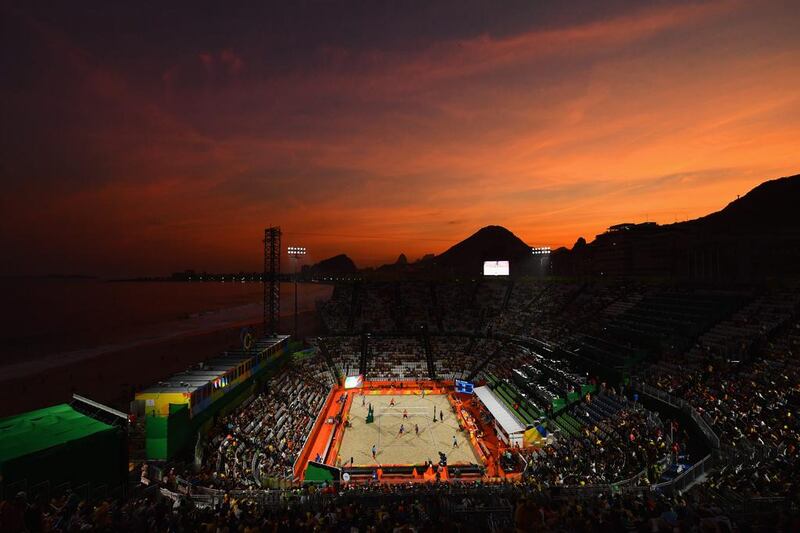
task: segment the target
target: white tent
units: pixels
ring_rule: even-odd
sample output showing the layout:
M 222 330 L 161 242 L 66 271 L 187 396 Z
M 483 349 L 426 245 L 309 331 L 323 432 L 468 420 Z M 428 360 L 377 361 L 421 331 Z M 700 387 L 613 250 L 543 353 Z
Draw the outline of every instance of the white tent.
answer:
M 499 436 L 508 444 L 512 446 L 516 445 L 522 447 L 524 444 L 524 432 L 526 428 L 522 425 L 516 417 L 495 395 L 488 386 L 481 386 L 474 389 L 475 393 L 495 420 L 495 427 Z

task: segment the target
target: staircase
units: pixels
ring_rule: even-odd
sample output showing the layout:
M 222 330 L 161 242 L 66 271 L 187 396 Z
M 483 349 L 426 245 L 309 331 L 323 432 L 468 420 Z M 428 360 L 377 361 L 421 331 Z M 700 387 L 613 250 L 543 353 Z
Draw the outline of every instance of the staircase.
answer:
M 474 369 L 469 374 L 466 379 L 468 381 L 473 381 L 478 375 L 490 362 L 499 358 L 506 351 L 507 343 L 504 343 L 498 347 L 495 351 L 490 354 Z M 470 344 L 470 346 L 473 350 L 474 348 L 475 341 L 473 337 Z
M 347 331 L 353 333 L 355 326 L 355 322 L 356 316 L 360 316 L 359 301 L 359 291 L 360 285 L 357 281 L 353 285 L 352 293 L 351 297 L 350 314 L 348 318 Z
M 330 373 L 333 378 L 333 383 L 339 383 L 342 375 L 341 370 L 337 368 L 335 362 L 334 362 L 326 345 L 321 342 L 319 346 L 320 353 L 321 353 Z
M 501 313 L 505 313 L 508 309 L 509 303 L 512 295 L 514 284 L 514 279 L 510 280 L 505 293 L 501 309 Z
M 423 345 L 425 352 L 427 364 L 429 378 L 435 381 L 436 377 L 433 349 L 431 342 L 429 333 L 427 327 L 424 327 L 423 332 Z
M 438 328 L 439 333 L 442 333 L 444 331 L 443 324 L 441 309 L 438 302 L 438 298 L 435 283 L 431 282 L 429 287 L 433 309 L 435 314 L 436 324 Z
M 361 338 L 361 353 L 359 365 L 359 373 L 366 377 L 367 371 L 367 366 L 369 351 L 369 344 L 370 338 L 369 334 L 362 333 Z
M 396 283 L 393 288 L 392 306 L 390 310 L 391 317 L 395 324 L 395 331 L 402 332 L 406 331 L 406 326 L 404 316 L 406 315 L 402 311 L 402 304 L 400 284 Z

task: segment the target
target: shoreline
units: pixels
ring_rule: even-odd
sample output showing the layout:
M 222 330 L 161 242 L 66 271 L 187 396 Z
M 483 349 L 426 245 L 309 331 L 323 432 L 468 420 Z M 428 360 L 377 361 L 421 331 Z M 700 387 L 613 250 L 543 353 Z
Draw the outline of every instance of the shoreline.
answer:
M 0 418 L 57 403 L 70 402 L 72 393 L 76 393 L 127 412 L 135 391 L 183 370 L 196 363 L 214 357 L 223 351 L 239 345 L 239 331 L 246 326 L 260 326 L 261 320 L 223 326 L 217 329 L 187 333 L 157 340 L 144 339 L 139 342 L 113 348 L 91 355 L 85 355 L 71 361 L 62 354 L 41 360 L 0 367 Z M 300 339 L 318 334 L 322 327 L 314 310 L 298 313 L 298 332 Z M 283 331 L 291 331 L 293 327 L 293 315 L 281 315 Z M 12 374 L 9 369 L 18 366 L 18 372 Z
M 251 309 L 255 304 L 249 304 L 217 311 L 204 313 L 189 317 L 184 321 L 174 321 L 163 324 L 158 330 L 146 330 L 133 337 L 95 346 L 71 349 L 66 351 L 30 356 L 22 358 L 0 365 L 1 381 L 8 378 L 21 378 L 51 368 L 55 368 L 70 364 L 75 364 L 111 353 L 148 346 L 197 335 L 208 334 L 223 330 L 260 325 L 260 321 L 255 318 Z M 214 319 L 220 317 L 228 319 L 217 323 L 209 322 L 208 318 Z M 165 332 L 168 327 L 171 331 Z M 260 303 L 256 306 L 260 309 Z

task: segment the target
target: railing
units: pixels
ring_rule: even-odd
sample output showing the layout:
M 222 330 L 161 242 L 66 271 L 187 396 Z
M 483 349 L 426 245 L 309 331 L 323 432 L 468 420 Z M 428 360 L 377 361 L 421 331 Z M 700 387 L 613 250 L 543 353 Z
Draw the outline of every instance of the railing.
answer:
M 261 484 L 261 480 L 259 472 L 259 466 L 261 458 L 265 456 L 263 453 L 255 453 L 251 462 L 251 473 L 253 477 L 253 480 L 260 488 Z
M 686 413 L 698 427 L 705 437 L 710 447 L 716 450 L 720 450 L 720 442 L 719 438 L 707 422 L 690 404 L 683 399 L 672 395 L 636 379 L 633 379 L 632 385 L 635 389 L 644 394 L 667 404 Z
M 316 417 L 309 434 L 305 436 L 302 444 L 299 449 L 299 452 L 292 466 L 292 470 L 293 476 L 297 476 L 297 471 L 298 463 L 304 456 L 306 445 L 310 436 L 319 431 L 320 424 L 325 422 L 323 421 L 327 415 L 327 409 L 331 400 L 335 393 L 334 389 L 331 389 L 322 405 L 324 405 Z
M 126 426 L 129 422 L 128 414 L 95 401 L 77 394 L 72 394 L 73 399 L 81 402 L 95 408 L 103 411 L 111 415 L 120 418 Z
M 196 505 L 212 507 L 221 503 L 227 497 L 249 500 L 260 506 L 273 507 L 280 505 L 288 500 L 292 500 L 302 497 L 293 491 L 299 485 L 286 480 L 275 488 L 248 490 L 223 490 L 189 485 L 188 481 L 178 478 L 178 492 L 173 492 L 156 484 L 149 489 L 158 488 L 163 495 L 176 499 L 182 496 L 189 497 Z M 638 485 L 640 481 L 646 477 L 648 468 L 631 477 L 616 483 L 598 485 L 561 487 L 560 492 L 564 495 L 578 495 L 585 496 L 597 494 L 624 493 L 645 493 L 656 491 L 667 494 L 685 490 L 699 478 L 704 475 L 714 462 L 710 454 L 691 466 L 670 481 L 649 485 Z M 449 493 L 469 493 L 480 489 L 474 487 L 461 487 Z M 658 464 L 663 466 L 670 461 L 668 456 L 661 459 Z M 302 498 L 309 498 L 306 494 Z
M 109 497 L 120 497 L 133 494 L 124 483 L 117 486 L 110 486 L 105 483 L 84 483 L 76 486 L 66 482 L 55 485 L 48 480 L 30 485 L 26 479 L 11 483 L 0 483 L 0 500 L 10 499 L 20 492 L 25 492 L 28 498 L 49 500 L 53 498 L 62 496 L 69 491 L 88 501 L 95 501 L 105 499 Z
M 204 435 L 199 430 L 198 433 L 194 451 L 194 466 L 197 468 L 201 467 L 204 453 L 203 440 Z
M 561 487 L 561 492 L 572 495 L 587 495 L 605 493 L 626 492 L 631 490 L 635 491 L 640 490 L 650 490 L 651 485 L 639 485 L 638 482 L 647 477 L 647 472 L 650 467 L 646 467 L 638 473 L 627 479 L 617 482 L 605 484 L 578 486 L 567 486 Z M 665 456 L 655 464 L 659 466 L 663 466 L 670 462 L 670 456 Z
M 676 491 L 682 491 L 687 488 L 699 478 L 705 474 L 707 468 L 713 465 L 712 455 L 710 453 L 700 461 L 694 464 L 682 472 L 675 478 L 670 481 L 650 486 L 651 490 L 664 492 L 670 494 Z
M 285 489 L 277 489 L 267 490 L 263 489 L 253 490 L 220 490 L 201 487 L 196 487 L 192 490 L 186 491 L 181 490 L 182 486 L 179 484 L 177 492 L 160 486 L 160 494 L 174 501 L 183 498 L 189 498 L 197 507 L 214 507 L 222 503 L 227 498 L 233 498 L 239 500 L 247 500 L 261 507 L 277 507 L 287 500 L 292 498 L 293 493 Z

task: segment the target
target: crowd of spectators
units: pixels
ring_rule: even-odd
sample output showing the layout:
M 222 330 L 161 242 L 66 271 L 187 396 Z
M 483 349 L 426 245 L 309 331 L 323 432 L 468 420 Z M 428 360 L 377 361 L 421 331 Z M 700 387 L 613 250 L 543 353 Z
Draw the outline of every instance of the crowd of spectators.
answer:
M 317 356 L 292 363 L 290 367 L 269 383 L 268 389 L 254 396 L 228 415 L 219 419 L 206 438 L 200 471 L 184 473 L 195 483 L 210 488 L 236 489 L 265 487 L 270 480 L 293 479 L 292 467 L 330 390 L 332 383 L 330 375 Z
M 398 290 L 399 306 L 397 318 L 399 323 L 397 327 L 403 331 L 416 331 L 422 326 L 427 327 L 429 331 L 436 333 L 441 330 L 439 320 L 440 314 L 432 297 L 436 290 L 435 284 L 420 282 L 407 282 Z
M 399 338 L 375 338 L 370 341 L 370 356 L 368 360 L 367 375 L 371 380 L 403 381 L 410 380 L 429 379 L 429 374 L 424 349 L 419 339 L 414 337 L 403 337 Z
M 361 288 L 367 300 L 396 298 L 411 322 L 427 321 L 430 331 L 500 333 L 528 336 L 555 342 L 588 359 L 609 365 L 646 363 L 645 381 L 686 400 L 697 409 L 719 436 L 731 464 L 719 474 L 737 478 L 737 486 L 757 495 L 785 494 L 796 466 L 798 381 L 796 357 L 796 321 L 798 290 L 784 287 L 738 292 L 638 285 L 629 282 L 577 283 L 530 280 L 484 280 L 458 283 L 402 285 L 376 290 Z M 465 368 L 474 368 L 499 345 L 494 340 L 433 336 L 431 341 L 439 378 L 464 377 Z M 581 384 L 555 378 L 552 369 L 542 373 L 529 354 L 509 349 L 502 358 L 492 362 L 484 369 L 511 383 L 513 377 L 543 376 L 540 385 L 559 394 Z M 387 351 L 380 363 L 386 366 L 392 358 Z M 788 332 L 775 336 L 789 322 Z M 654 354 L 662 358 L 651 365 Z
M 464 379 L 488 357 L 494 354 L 500 346 L 499 342 L 493 339 L 460 337 L 440 337 L 432 341 L 437 377 L 441 379 Z
M 568 532 L 625 531 L 660 532 L 689 531 L 711 531 L 720 532 L 741 530 L 741 525 L 702 491 L 670 496 L 657 493 L 594 494 L 590 496 L 565 495 L 532 480 L 489 484 L 452 482 L 356 486 L 338 488 L 309 486 L 286 493 L 281 504 L 265 507 L 246 497 L 228 496 L 214 506 L 198 506 L 185 497 L 170 498 L 156 495 L 118 500 L 85 501 L 72 494 L 49 501 L 35 500 L 22 493 L 0 504 L 0 530 L 30 532 L 48 531 L 141 532 L 161 531 L 178 532 L 196 531 L 229 533 L 317 531 L 344 532 L 453 532 L 492 531 L 503 532 L 543 531 Z M 797 531 L 800 525 L 797 515 L 785 507 L 771 508 L 767 530 L 781 532 Z
M 318 305 L 318 314 L 330 333 L 335 334 L 343 334 L 347 333 L 350 326 L 350 320 L 353 313 L 352 305 L 353 297 L 354 285 L 350 283 L 344 283 L 335 285 L 330 299 Z
M 797 451 L 800 444 L 800 361 L 800 322 L 796 318 L 782 322 L 778 333 L 767 340 L 760 339 L 758 348 L 752 352 L 743 351 L 707 358 L 702 362 L 662 363 L 651 379 L 655 384 L 674 395 L 683 398 L 697 410 L 719 437 L 727 463 L 712 479 L 712 484 L 724 491 L 760 496 L 780 496 L 798 493 L 797 474 L 800 470 Z M 750 346 L 750 342 L 743 341 L 742 347 Z
M 0 503 L 0 531 L 351 531 L 485 530 L 492 520 L 497 529 L 574 531 L 607 529 L 636 531 L 735 530 L 734 521 L 723 511 L 757 498 L 778 497 L 782 502 L 770 521 L 773 530 L 800 531 L 797 517 L 800 432 L 800 328 L 798 291 L 781 289 L 747 296 L 688 289 L 663 290 L 619 283 L 586 284 L 539 281 L 484 280 L 460 283 L 369 284 L 336 286 L 332 299 L 319 307 L 328 331 L 347 334 L 322 339 L 335 364 L 348 375 L 357 375 L 362 348 L 361 330 L 388 333 L 426 326 L 438 378 L 463 378 L 504 344 L 485 333 L 530 336 L 582 350 L 580 356 L 615 364 L 643 353 L 662 357 L 655 363 L 645 357 L 641 380 L 691 404 L 720 439 L 722 462 L 686 494 L 673 496 L 645 492 L 583 496 L 558 495 L 558 488 L 604 485 L 637 476 L 636 486 L 656 483 L 664 457 L 681 455 L 685 462 L 689 436 L 683 428 L 672 434 L 656 415 L 610 390 L 587 398 L 548 418 L 551 437 L 546 444 L 521 451 L 528 465 L 522 481 L 488 485 L 463 483 L 330 487 L 320 492 L 308 487 L 285 493 L 288 500 L 267 509 L 242 496 L 231 496 L 218 506 L 198 507 L 183 496 L 174 501 L 153 495 L 145 499 L 84 501 L 73 494 L 47 502 L 21 494 Z M 292 466 L 331 386 L 330 372 L 319 356 L 295 363 L 269 383 L 270 387 L 218 421 L 206 438 L 201 470 L 184 473 L 192 483 L 225 491 L 265 487 L 270 479 L 292 479 Z M 512 344 L 483 369 L 542 409 L 548 403 L 525 387 L 528 381 L 560 397 L 579 389 L 586 376 L 570 362 L 552 359 Z M 391 338 L 377 335 L 369 339 L 367 367 L 369 379 L 419 379 L 429 377 L 422 334 Z M 465 511 L 469 509 L 486 509 L 481 523 Z M 697 339 L 684 348 L 680 340 Z
M 443 379 L 453 379 L 456 374 L 460 376 L 464 370 L 473 367 L 478 362 L 469 349 L 473 342 L 470 337 L 462 336 L 433 336 L 430 341 L 433 353 L 435 354 L 436 368 L 437 376 Z
M 368 331 L 382 333 L 398 331 L 399 299 L 399 288 L 390 283 L 364 283 L 357 286 L 357 303 L 353 310 L 354 315 L 353 322 L 353 332 Z
M 483 279 L 475 281 L 427 282 L 412 281 L 347 283 L 335 286 L 332 298 L 320 306 L 320 314 L 330 334 L 391 333 L 409 334 L 423 327 L 435 334 L 483 335 L 489 333 L 530 336 L 546 340 L 563 339 L 576 331 L 585 329 L 587 321 L 600 324 L 604 317 L 625 311 L 640 301 L 648 289 L 629 282 L 580 283 L 535 279 L 502 280 Z
M 341 373 L 345 376 L 359 376 L 359 372 L 361 353 L 361 338 L 358 336 L 328 336 L 318 340 L 317 342 L 323 344 Z
M 471 334 L 480 329 L 479 315 L 476 311 L 476 294 L 478 282 L 447 282 L 435 285 L 436 294 L 438 305 L 438 310 L 441 315 L 442 326 L 444 331 Z
M 680 452 L 680 445 L 676 441 L 674 449 L 668 438 L 668 433 L 657 415 L 638 406 L 634 407 L 624 398 L 609 394 L 601 394 L 584 403 L 576 405 L 553 418 L 549 428 L 557 433 L 554 442 L 541 448 L 529 448 L 524 452 L 530 459 L 529 475 L 534 476 L 547 485 L 560 486 L 579 486 L 616 483 L 643 474 L 636 484 L 647 484 L 658 481 L 654 476 L 655 466 L 673 453 Z
M 513 288 L 508 307 L 492 321 L 492 328 L 494 332 L 503 332 L 514 335 L 529 336 L 546 339 L 553 339 L 556 335 L 563 334 L 567 326 L 563 319 L 565 315 L 561 312 L 568 303 L 579 293 L 581 286 L 573 283 L 534 282 L 530 283 L 516 283 Z
M 367 338 L 367 379 L 397 381 L 420 379 L 426 379 L 430 377 L 422 336 L 383 337 L 377 335 Z M 442 336 L 434 335 L 429 338 L 437 379 L 460 379 L 468 375 L 501 346 L 501 342 L 491 339 L 460 336 Z M 330 336 L 322 338 L 316 342 L 323 343 L 330 354 L 334 363 L 345 377 L 359 375 L 363 336 Z M 516 352 L 516 347 L 512 345 L 508 351 L 509 357 Z

